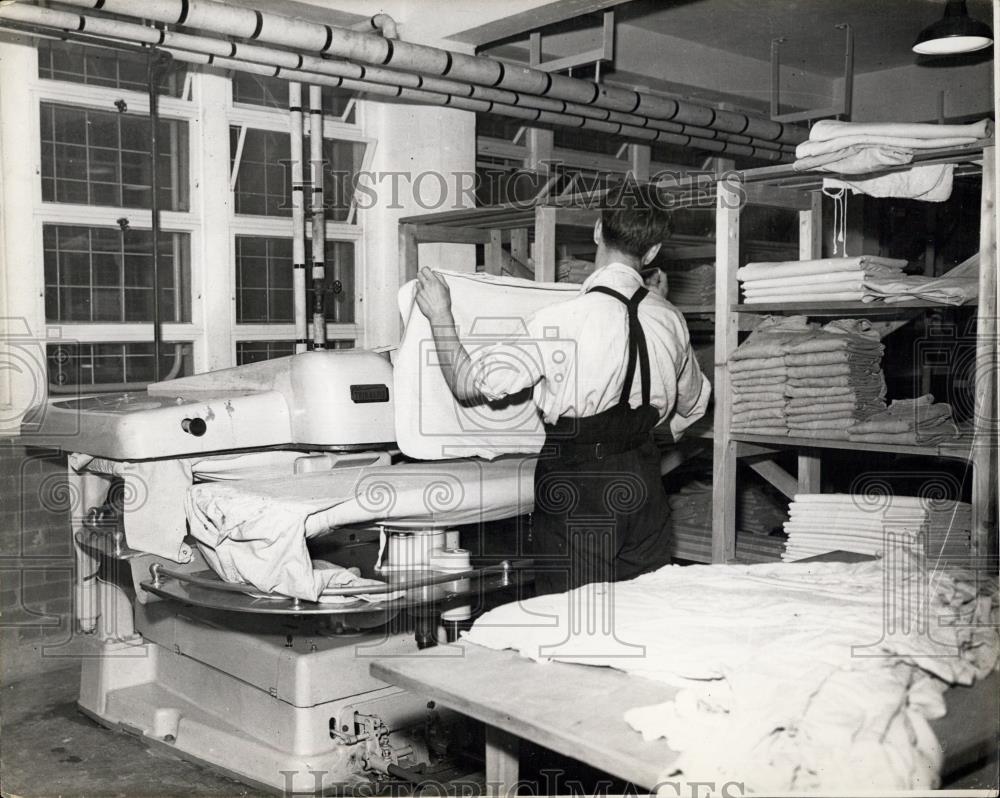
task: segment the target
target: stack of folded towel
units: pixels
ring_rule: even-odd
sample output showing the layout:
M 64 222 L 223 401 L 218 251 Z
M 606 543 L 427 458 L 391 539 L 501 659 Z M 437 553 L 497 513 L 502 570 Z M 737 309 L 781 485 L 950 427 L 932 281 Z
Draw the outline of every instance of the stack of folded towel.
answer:
M 706 263 L 687 268 L 679 267 L 670 269 L 668 273 L 668 300 L 677 305 L 714 305 L 715 295 L 715 267 L 713 263 Z
M 783 505 L 762 486 L 754 484 L 739 484 L 737 494 L 737 526 L 741 533 L 737 535 L 736 548 L 737 559 L 744 563 L 773 562 L 779 558 L 784 545 L 784 537 L 771 535 L 788 517 Z M 712 503 L 712 482 L 704 479 L 695 479 L 686 483 L 668 498 L 670 509 L 668 525 L 674 540 L 673 557 L 696 562 L 711 562 Z
M 846 439 L 848 427 L 884 409 L 885 383 L 881 367 L 881 358 L 884 348 L 869 322 L 862 320 L 837 320 L 822 326 L 810 324 L 804 316 L 765 319 L 732 356 L 729 364 L 733 398 L 732 431 L 739 433 L 804 437 Z
M 783 561 L 793 561 L 837 551 L 847 551 L 872 556 L 883 556 L 894 547 L 916 549 L 929 557 L 960 558 L 969 556 L 972 522 L 971 505 L 956 501 L 892 495 L 871 496 L 848 494 L 798 494 L 789 507 L 789 520 L 783 525 L 788 538 L 782 557 Z
M 876 443 L 890 443 L 908 445 L 928 445 L 958 437 L 959 431 L 952 418 L 952 407 L 946 403 L 935 403 L 933 395 L 928 394 L 917 398 L 892 401 L 888 408 L 854 424 L 847 428 L 847 438 L 852 441 Z
M 860 301 L 864 299 L 866 281 L 874 277 L 890 280 L 902 278 L 907 261 L 867 255 L 847 258 L 833 258 L 799 261 L 750 263 L 738 270 L 737 276 L 742 284 L 745 304 L 776 303 L 794 303 L 820 301 Z
M 945 148 L 971 144 L 990 135 L 990 120 L 965 125 L 947 125 L 908 123 L 857 123 L 823 120 L 812 126 L 808 140 L 796 146 L 796 160 L 792 167 L 797 170 L 818 170 L 848 175 L 860 175 L 910 163 L 918 150 Z M 849 188 L 856 192 L 877 196 L 909 197 L 929 201 L 944 201 L 952 194 L 953 164 L 934 164 L 867 178 L 824 179 L 824 187 Z

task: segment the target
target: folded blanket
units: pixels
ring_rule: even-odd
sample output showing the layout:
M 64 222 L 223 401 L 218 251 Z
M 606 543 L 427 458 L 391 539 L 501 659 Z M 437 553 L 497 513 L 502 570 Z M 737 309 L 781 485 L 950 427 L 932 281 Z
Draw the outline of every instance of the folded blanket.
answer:
M 732 424 L 732 432 L 738 433 L 764 435 L 787 436 L 788 432 L 787 427 L 775 425 L 766 425 L 743 426 Z
M 759 391 L 761 392 L 741 393 L 735 393 L 733 397 L 733 405 L 735 406 L 762 402 L 785 403 L 785 397 L 783 391 Z
M 733 423 L 741 423 L 769 419 L 784 419 L 783 409 L 778 406 L 773 408 L 760 408 L 758 409 L 734 412 L 732 418 Z
M 838 393 L 833 392 L 829 389 L 820 389 L 822 394 L 807 396 L 791 396 L 786 399 L 786 407 L 790 410 L 796 410 L 800 408 L 814 408 L 825 407 L 836 404 L 850 403 L 856 406 L 864 406 L 878 402 L 881 398 L 878 393 L 872 392 L 862 394 L 856 391 L 848 389 L 844 392 Z
M 867 390 L 863 393 L 852 386 L 827 386 L 805 387 L 797 384 L 787 383 L 784 388 L 784 393 L 789 399 L 789 403 L 811 402 L 818 398 L 854 400 L 862 396 L 879 396 L 878 392 Z
M 877 145 L 854 144 L 836 150 L 800 157 L 792 164 L 795 171 L 819 170 L 847 174 L 859 174 L 877 171 L 891 166 L 904 165 L 911 162 L 915 151 L 911 148 Z
M 771 262 L 755 262 L 749 263 L 737 271 L 737 278 L 742 281 L 754 279 L 772 279 L 813 275 L 823 275 L 834 272 L 854 272 L 861 271 L 867 274 L 881 273 L 898 271 L 906 267 L 908 262 L 904 260 L 886 258 L 870 255 L 862 255 L 846 258 L 827 258 L 810 260 Z M 798 321 L 798 326 L 805 328 L 804 322 Z M 792 319 L 804 319 L 804 317 L 788 317 Z
M 870 147 L 877 146 L 901 150 L 934 149 L 961 146 L 975 143 L 978 137 L 966 135 L 932 139 L 863 134 L 840 136 L 824 141 L 808 140 L 796 146 L 796 159 L 834 152 L 858 145 Z
M 800 354 L 788 354 L 785 359 L 790 375 L 796 373 L 792 370 L 807 367 L 846 366 L 857 372 L 867 371 L 874 372 L 879 370 L 881 361 L 881 353 L 872 355 L 859 353 L 849 350 L 831 351 L 827 350 Z
M 752 372 L 761 372 L 774 371 L 783 369 L 785 362 L 782 354 L 765 357 L 735 358 L 729 363 L 731 373 Z
M 815 416 L 821 417 L 825 415 L 834 416 L 843 413 L 845 417 L 853 416 L 858 407 L 854 402 L 825 402 L 805 406 L 785 407 L 785 418 L 790 422 L 794 419 L 802 420 Z
M 790 430 L 820 430 L 833 429 L 846 431 L 849 425 L 850 421 L 846 418 L 834 418 L 822 420 L 816 420 L 791 423 L 790 420 L 787 425 Z
M 882 136 L 898 138 L 915 138 L 927 140 L 935 140 L 955 138 L 987 138 L 990 134 L 991 122 L 988 118 L 977 122 L 964 124 L 901 123 L 895 122 L 885 123 L 847 122 L 836 120 L 820 120 L 810 128 L 809 141 L 827 141 L 856 135 L 867 136 Z
M 784 407 L 784 398 L 780 398 L 776 400 L 768 400 L 753 402 L 733 403 L 733 412 L 734 418 L 741 418 L 752 412 L 759 410 L 773 409 L 781 411 Z
M 848 440 L 848 435 L 846 429 L 841 428 L 837 429 L 801 429 L 789 430 L 788 436 L 798 438 L 810 438 L 824 440 Z

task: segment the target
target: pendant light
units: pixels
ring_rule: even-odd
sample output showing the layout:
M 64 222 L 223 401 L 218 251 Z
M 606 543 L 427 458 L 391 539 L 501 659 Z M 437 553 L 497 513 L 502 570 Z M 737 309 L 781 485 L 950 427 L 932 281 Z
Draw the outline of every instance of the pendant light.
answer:
M 948 0 L 942 19 L 928 26 L 921 31 L 912 47 L 914 52 L 925 55 L 945 55 L 972 52 L 989 47 L 993 42 L 993 34 L 989 25 L 972 18 L 968 14 L 966 0 Z

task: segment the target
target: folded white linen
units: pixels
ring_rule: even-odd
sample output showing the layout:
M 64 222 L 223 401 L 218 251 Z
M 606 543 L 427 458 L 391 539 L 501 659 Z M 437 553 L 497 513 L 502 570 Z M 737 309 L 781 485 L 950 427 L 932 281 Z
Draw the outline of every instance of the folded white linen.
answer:
M 820 284 L 835 283 L 848 280 L 863 280 L 868 274 L 861 269 L 855 271 L 841 272 L 831 272 L 822 274 L 791 276 L 768 278 L 752 278 L 740 280 L 745 290 L 754 289 L 765 289 L 774 287 L 799 286 L 814 286 Z
M 991 124 L 990 120 L 984 119 L 977 122 L 964 124 L 942 124 L 895 122 L 885 123 L 847 122 L 836 120 L 819 120 L 810 128 L 809 141 L 825 141 L 855 135 L 868 135 L 936 140 L 959 137 L 984 138 L 989 135 Z
M 861 135 L 843 136 L 824 141 L 807 140 L 796 146 L 796 158 L 819 155 L 832 152 L 856 145 L 869 146 L 880 146 L 903 149 L 932 149 L 956 147 L 975 143 L 978 139 L 974 136 L 961 136 L 933 139 L 871 135 Z
M 854 174 L 885 170 L 885 168 L 908 164 L 912 161 L 915 149 L 856 144 L 841 149 L 799 158 L 793 163 L 793 169 L 797 171 L 816 170 Z
M 795 298 L 803 302 L 850 302 L 861 301 L 865 295 L 862 290 L 828 293 L 802 294 Z M 745 304 L 758 304 L 792 302 L 792 297 L 757 296 L 745 299 Z
M 861 290 L 864 286 L 863 280 L 859 278 L 849 278 L 844 280 L 836 281 L 818 282 L 812 285 L 797 285 L 781 286 L 771 285 L 764 287 L 757 287 L 755 283 L 748 282 L 743 285 L 744 296 L 769 297 L 808 295 L 817 295 L 827 293 L 835 293 Z
M 737 276 L 739 280 L 778 278 L 824 274 L 832 272 L 861 271 L 870 274 L 886 270 L 895 271 L 905 268 L 909 263 L 905 260 L 868 255 L 862 255 L 845 258 L 828 258 L 808 260 L 772 262 L 751 262 L 737 270 Z

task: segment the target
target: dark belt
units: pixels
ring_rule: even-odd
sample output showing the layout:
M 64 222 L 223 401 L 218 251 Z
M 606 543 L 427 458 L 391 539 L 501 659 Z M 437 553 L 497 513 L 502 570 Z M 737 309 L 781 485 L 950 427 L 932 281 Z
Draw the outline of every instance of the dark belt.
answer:
M 576 443 L 569 441 L 564 442 L 547 440 L 542 455 L 548 453 L 556 454 L 564 462 L 600 461 L 610 456 L 636 450 L 653 439 L 649 432 L 624 438 L 586 443 Z

